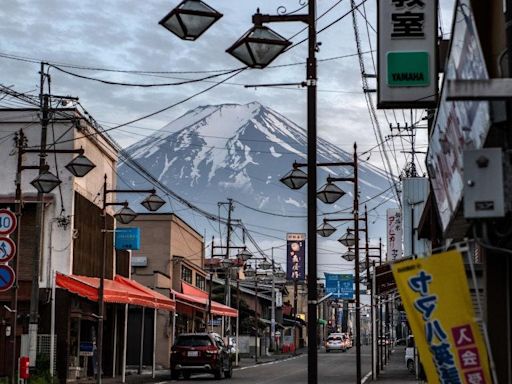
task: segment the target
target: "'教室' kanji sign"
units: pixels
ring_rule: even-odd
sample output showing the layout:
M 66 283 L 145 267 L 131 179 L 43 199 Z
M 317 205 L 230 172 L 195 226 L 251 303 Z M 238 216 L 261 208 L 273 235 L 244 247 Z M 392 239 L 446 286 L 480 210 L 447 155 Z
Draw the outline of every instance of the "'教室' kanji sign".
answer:
M 438 91 L 437 70 L 437 0 L 378 0 L 378 74 L 377 78 L 378 86 L 378 108 L 412 108 L 435 107 Z
M 429 383 L 454 384 L 491 384 L 487 351 L 481 335 L 479 326 L 476 322 L 461 253 L 457 251 L 444 252 L 425 259 L 410 260 L 392 265 L 393 274 L 413 332 L 419 352 Z

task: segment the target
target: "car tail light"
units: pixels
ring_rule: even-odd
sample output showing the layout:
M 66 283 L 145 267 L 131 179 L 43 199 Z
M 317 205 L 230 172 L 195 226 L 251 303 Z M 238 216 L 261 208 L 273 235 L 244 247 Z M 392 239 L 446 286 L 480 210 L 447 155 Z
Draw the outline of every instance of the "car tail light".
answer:
M 212 346 L 208 346 L 205 352 L 206 352 L 207 355 L 217 355 L 219 352 L 217 348 L 215 346 L 211 345 Z

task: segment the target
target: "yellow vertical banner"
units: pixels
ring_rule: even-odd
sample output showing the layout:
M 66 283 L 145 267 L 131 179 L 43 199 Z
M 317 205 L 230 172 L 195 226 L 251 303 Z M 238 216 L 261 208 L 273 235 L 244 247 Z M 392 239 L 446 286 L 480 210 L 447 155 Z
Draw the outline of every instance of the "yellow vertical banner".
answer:
M 461 253 L 457 250 L 436 254 L 424 259 L 410 260 L 394 264 L 392 270 L 416 343 L 429 383 L 456 384 L 491 384 L 487 352 L 478 323 L 476 322 Z

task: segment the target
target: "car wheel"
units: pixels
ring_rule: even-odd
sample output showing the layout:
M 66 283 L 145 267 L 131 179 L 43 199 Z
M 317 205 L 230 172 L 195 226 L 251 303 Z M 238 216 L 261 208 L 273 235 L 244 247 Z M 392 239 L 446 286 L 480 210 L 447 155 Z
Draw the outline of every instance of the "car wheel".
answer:
M 191 373 L 189 372 L 183 372 L 183 376 L 185 380 L 186 380 L 190 379 L 191 375 Z
M 172 370 L 171 373 L 171 379 L 174 380 L 178 380 L 180 375 L 180 372 L 175 370 Z
M 219 380 L 220 378 L 221 380 L 224 372 L 223 367 L 223 363 L 221 360 L 219 363 L 219 367 L 215 370 L 214 375 L 215 379 Z
M 229 367 L 227 371 L 224 371 L 224 377 L 229 379 L 230 378 L 232 377 L 233 371 L 233 367 L 231 361 L 229 364 Z
M 415 365 L 413 360 L 409 360 L 407 363 L 407 368 L 409 372 L 409 373 L 414 374 L 415 372 Z
M 326 349 L 326 353 L 329 353 L 331 351 L 328 349 Z

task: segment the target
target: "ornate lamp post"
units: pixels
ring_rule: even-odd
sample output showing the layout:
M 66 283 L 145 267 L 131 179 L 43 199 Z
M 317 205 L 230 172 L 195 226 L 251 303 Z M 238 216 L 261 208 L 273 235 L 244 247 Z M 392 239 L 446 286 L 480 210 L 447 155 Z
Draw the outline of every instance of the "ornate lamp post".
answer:
M 349 182 L 353 183 L 353 218 L 349 219 L 340 219 L 335 221 L 354 220 L 354 236 L 352 240 L 348 235 L 344 241 L 356 244 L 354 248 L 354 259 L 359 261 L 359 221 L 358 174 L 357 144 L 354 143 L 353 161 L 349 162 L 317 163 L 312 165 L 308 164 L 295 163 L 293 168 L 303 167 L 308 166 L 308 177 L 310 174 L 311 170 L 316 170 L 316 166 L 349 166 L 353 168 L 353 177 L 328 177 L 326 184 L 320 188 L 316 194 L 317 198 L 325 203 L 330 204 L 334 203 L 346 193 L 333 182 Z M 362 376 L 361 371 L 361 355 L 360 332 L 360 300 L 359 271 L 360 267 L 358 261 L 355 264 L 355 294 L 356 316 L 356 383 L 361 383 Z M 323 236 L 334 232 L 333 227 L 324 222 L 324 225 L 319 228 L 317 233 Z M 310 220 L 308 211 L 308 227 L 317 220 Z M 308 236 L 309 243 L 312 237 L 316 239 L 316 235 Z M 315 270 L 315 292 L 316 290 L 316 268 Z M 308 184 L 308 192 L 311 185 L 312 184 Z M 308 313 L 312 313 L 311 312 L 308 305 Z M 308 285 L 311 283 L 308 278 Z
M 314 384 L 318 383 L 317 360 L 317 336 L 316 332 L 317 320 L 316 305 L 318 294 L 316 285 L 317 271 L 316 210 L 316 187 L 317 129 L 316 125 L 317 117 L 317 70 L 316 53 L 317 49 L 316 30 L 316 0 L 309 0 L 308 5 L 308 10 L 307 14 L 292 13 L 281 15 L 267 15 L 257 12 L 252 19 L 254 27 L 226 51 L 248 66 L 256 68 L 264 68 L 288 47 L 291 43 L 275 32 L 263 25 L 267 23 L 280 22 L 301 22 L 308 25 L 308 54 L 306 70 L 307 102 L 308 115 L 307 120 L 307 147 L 308 159 L 307 163 L 309 170 L 307 177 L 308 187 L 308 206 L 307 210 L 308 222 L 308 311 L 309 315 L 308 328 L 308 384 Z M 193 24 L 191 18 L 181 17 L 187 1 L 185 1 L 163 19 L 160 23 L 183 39 L 193 40 L 199 36 L 187 36 L 186 32 L 189 28 L 187 23 Z M 186 13 L 191 16 L 204 17 L 208 16 L 189 8 Z M 209 27 L 217 18 L 209 16 L 209 21 L 201 33 Z M 195 0 L 195 6 L 200 2 Z
M 21 238 L 22 194 L 21 185 L 21 175 L 23 170 L 31 169 L 40 171 L 38 175 L 30 184 L 38 191 L 38 201 L 42 202 L 43 195 L 50 192 L 61 184 L 61 180 L 49 171 L 49 167 L 46 161 L 46 154 L 50 153 L 57 154 L 79 154 L 66 167 L 71 174 L 76 177 L 82 177 L 88 174 L 95 166 L 84 154 L 84 149 L 47 149 L 45 133 L 47 121 L 46 116 L 42 122 L 43 131 L 41 144 L 40 148 L 27 148 L 27 139 L 22 129 L 15 135 L 15 142 L 18 152 L 15 186 L 15 196 L 16 214 L 18 223 L 16 244 L 19 253 Z M 33 267 L 30 309 L 30 326 L 29 335 L 30 350 L 33 351 L 37 345 L 38 312 L 39 298 L 39 271 L 40 249 L 37 244 L 33 257 Z M 13 309 L 12 332 L 13 341 L 11 381 L 16 382 L 16 369 L 17 341 L 16 337 L 18 302 L 18 283 L 17 279 L 19 268 L 19 254 L 15 259 L 15 281 L 11 303 Z M 23 157 L 24 153 L 34 153 L 40 156 L 39 165 L 23 166 Z M 36 224 L 41 228 L 43 204 L 39 204 L 36 213 Z M 45 115 L 48 103 L 48 96 L 43 97 L 45 107 L 43 115 Z M 36 229 L 36 236 L 40 236 L 40 231 Z M 35 358 L 30 361 L 35 362 Z
M 98 295 L 99 312 L 98 321 L 97 354 L 97 383 L 102 384 L 102 364 L 104 316 L 105 316 L 104 292 L 104 288 L 106 269 L 107 243 L 107 232 L 113 232 L 108 230 L 106 210 L 107 206 L 123 206 L 114 216 L 116 220 L 123 224 L 128 224 L 136 218 L 137 214 L 129 207 L 126 201 L 121 203 L 113 202 L 107 202 L 107 195 L 113 193 L 148 193 L 150 194 L 141 204 L 151 212 L 156 211 L 164 205 L 165 201 L 156 195 L 156 189 L 139 190 L 107 189 L 107 174 L 104 175 L 102 208 L 103 224 L 102 234 L 103 240 L 103 252 L 100 265 L 100 281 Z

